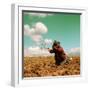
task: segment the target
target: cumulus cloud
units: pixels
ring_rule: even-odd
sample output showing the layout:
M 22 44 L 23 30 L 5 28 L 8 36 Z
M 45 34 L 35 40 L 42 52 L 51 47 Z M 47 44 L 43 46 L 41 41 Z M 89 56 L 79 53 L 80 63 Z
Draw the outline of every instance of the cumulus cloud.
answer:
M 48 16 L 52 16 L 54 14 L 42 13 L 25 13 L 31 16 L 36 16 L 40 18 L 44 18 Z
M 35 30 L 37 34 L 43 34 L 47 33 L 48 30 L 46 26 L 44 26 L 46 25 L 40 22 L 37 22 L 35 25 Z
M 35 41 L 37 43 L 39 43 L 42 39 L 42 34 L 44 34 L 48 32 L 48 30 L 46 26 L 46 24 L 45 26 L 42 22 L 38 22 L 33 26 L 35 27 L 30 28 L 30 26 L 26 24 L 25 26 L 24 24 L 24 35 L 30 36 L 34 42 Z
M 24 25 L 24 33 L 28 35 L 33 34 L 43 34 L 47 33 L 48 29 L 47 29 L 46 25 L 41 22 L 37 22 L 31 29 L 30 26 L 28 24 Z

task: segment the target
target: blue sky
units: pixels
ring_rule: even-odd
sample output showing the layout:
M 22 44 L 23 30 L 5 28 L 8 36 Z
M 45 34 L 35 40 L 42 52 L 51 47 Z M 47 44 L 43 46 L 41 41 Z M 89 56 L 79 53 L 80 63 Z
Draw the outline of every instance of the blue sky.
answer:
M 44 39 L 42 40 L 48 39 L 50 42 L 50 40 L 52 41 L 56 40 L 61 42 L 61 45 L 66 49 L 64 50 L 68 50 L 72 48 L 80 47 L 80 15 L 78 14 L 61 13 L 55 13 L 51 14 L 50 12 L 50 14 L 46 13 L 37 13 L 27 12 L 23 12 L 23 21 L 24 25 L 23 23 L 24 27 L 26 25 L 28 25 L 29 29 L 30 30 L 35 27 L 35 25 L 39 22 L 43 24 L 47 29 L 47 32 L 43 34 L 39 35 L 40 36 Z M 37 42 L 35 40 L 34 41 L 32 37 L 28 35 L 24 35 L 24 48 L 29 48 L 29 47 L 37 45 Z M 51 48 L 51 44 L 47 44 L 47 47 Z M 40 47 L 40 44 L 39 45 Z

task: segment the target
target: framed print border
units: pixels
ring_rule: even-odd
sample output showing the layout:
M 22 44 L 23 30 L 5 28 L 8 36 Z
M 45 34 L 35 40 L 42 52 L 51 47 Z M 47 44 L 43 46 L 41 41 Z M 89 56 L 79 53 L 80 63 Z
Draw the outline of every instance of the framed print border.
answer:
M 56 8 L 58 7 L 45 7 L 31 6 L 28 4 L 29 5 L 21 4 L 12 4 L 11 9 L 11 42 L 12 46 L 11 55 L 11 85 L 14 86 L 24 86 L 39 85 L 44 84 L 42 85 L 52 82 L 52 84 L 58 83 L 79 82 L 83 82 L 87 81 L 87 61 L 85 61 L 84 52 L 84 44 L 83 46 L 84 42 L 83 40 L 84 38 L 84 32 L 86 29 L 86 24 L 87 24 L 86 22 L 87 12 L 85 8 L 71 7 L 65 7 L 67 6 L 60 7 Z M 78 76 L 59 76 L 54 78 L 52 77 L 47 77 L 33 78 L 23 79 L 22 72 L 23 72 L 22 67 L 23 58 L 22 57 L 22 29 L 23 28 L 22 25 L 22 12 L 23 10 L 38 11 L 55 12 L 72 13 L 77 13 L 81 14 L 80 19 L 80 43 L 81 51 L 80 49 L 81 55 L 81 68 L 80 66 L 81 70 L 81 74 Z M 84 63 L 84 67 L 83 65 Z M 46 78 L 48 79 L 45 79 Z

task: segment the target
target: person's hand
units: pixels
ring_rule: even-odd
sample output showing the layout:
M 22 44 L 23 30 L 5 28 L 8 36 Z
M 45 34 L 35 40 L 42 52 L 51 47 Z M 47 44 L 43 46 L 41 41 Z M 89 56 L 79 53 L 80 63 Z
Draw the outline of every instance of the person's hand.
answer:
M 51 49 L 49 48 L 47 48 L 50 53 Z

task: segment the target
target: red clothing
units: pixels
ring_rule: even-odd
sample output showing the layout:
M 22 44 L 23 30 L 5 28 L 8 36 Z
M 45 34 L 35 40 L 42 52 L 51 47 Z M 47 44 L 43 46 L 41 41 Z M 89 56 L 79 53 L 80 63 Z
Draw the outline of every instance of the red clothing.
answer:
M 59 63 L 65 60 L 66 59 L 66 55 L 62 47 L 58 47 L 52 50 L 50 50 L 50 53 L 55 53 L 55 57 L 56 63 Z

